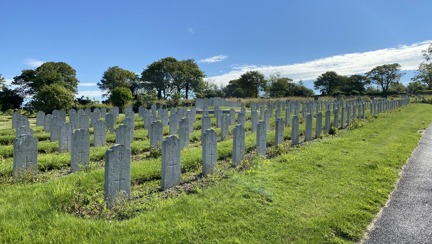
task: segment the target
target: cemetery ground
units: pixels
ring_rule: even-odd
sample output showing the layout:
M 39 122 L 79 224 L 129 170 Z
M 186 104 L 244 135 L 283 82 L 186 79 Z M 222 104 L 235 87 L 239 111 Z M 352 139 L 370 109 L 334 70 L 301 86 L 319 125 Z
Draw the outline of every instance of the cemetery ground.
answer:
M 201 177 L 201 141 L 200 121 L 195 122 L 195 128 L 190 137 L 191 144 L 181 152 L 181 185 L 165 191 L 160 191 L 160 151 L 149 148 L 149 142 L 141 120 L 135 119 L 135 138 L 131 145 L 132 157 L 132 182 L 131 199 L 118 204 L 112 209 L 106 209 L 103 190 L 104 178 L 103 166 L 105 152 L 110 146 L 91 148 L 91 167 L 70 175 L 70 153 L 57 153 L 58 142 L 49 142 L 49 134 L 43 132 L 42 128 L 32 126 L 39 141 L 38 174 L 36 178 L 28 174 L 18 179 L 12 180 L 12 143 L 15 133 L 11 128 L 11 116 L 0 116 L 0 242 L 88 242 L 92 243 L 131 242 L 188 242 L 205 243 L 209 242 L 280 243 L 291 242 L 324 243 L 355 242 L 361 240 L 368 226 L 388 199 L 389 193 L 393 190 L 401 169 L 416 146 L 423 130 L 431 123 L 432 106 L 425 104 L 411 104 L 404 107 L 353 123 L 348 129 L 292 148 L 288 140 L 278 147 L 274 147 L 274 130 L 267 133 L 268 152 L 265 158 L 254 153 L 255 133 L 246 134 L 247 155 L 237 168 L 231 166 L 232 139 L 218 142 L 218 162 L 216 172 L 208 177 Z M 115 140 L 115 134 L 107 133 L 107 141 L 111 146 Z M 289 138 L 290 130 L 285 128 L 285 137 Z M 34 117 L 29 121 L 34 126 Z M 164 127 L 164 136 L 168 133 Z

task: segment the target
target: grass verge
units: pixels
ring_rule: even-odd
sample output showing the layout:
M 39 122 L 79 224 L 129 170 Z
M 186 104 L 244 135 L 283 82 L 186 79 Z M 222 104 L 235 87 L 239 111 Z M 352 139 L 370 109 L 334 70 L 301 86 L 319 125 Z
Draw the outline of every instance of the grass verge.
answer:
M 210 179 L 204 184 L 195 184 L 193 190 L 175 190 L 165 193 L 156 192 L 153 198 L 134 204 L 152 205 L 136 214 L 130 213 L 136 209 L 130 203 L 120 204 L 118 212 L 134 216 L 124 221 L 80 218 L 66 212 L 63 206 L 70 206 L 72 196 L 85 198 L 93 204 L 103 201 L 103 196 L 73 194 L 83 185 L 93 185 L 98 188 L 102 180 L 98 172 L 84 172 L 46 182 L 31 184 L 5 184 L 0 186 L 0 242 L 89 242 L 93 243 L 130 242 L 187 242 L 206 243 L 210 242 L 281 243 L 289 242 L 328 243 L 354 242 L 360 240 L 367 226 L 387 200 L 388 195 L 393 189 L 401 168 L 415 147 L 421 135 L 418 131 L 427 127 L 431 121 L 432 105 L 414 104 L 395 112 L 382 114 L 371 123 L 363 123 L 354 130 L 343 133 L 336 137 L 326 137 L 300 147 L 278 150 L 281 155 L 268 159 L 252 155 L 242 163 L 248 165 L 247 170 L 227 169 L 223 178 Z

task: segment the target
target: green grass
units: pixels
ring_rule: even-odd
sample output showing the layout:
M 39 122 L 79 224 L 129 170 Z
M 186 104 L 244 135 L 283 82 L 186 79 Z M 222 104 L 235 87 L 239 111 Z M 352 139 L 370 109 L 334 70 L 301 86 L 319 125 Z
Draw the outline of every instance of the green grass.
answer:
M 232 138 L 218 143 L 219 160 L 216 173 L 207 179 L 199 177 L 201 152 L 198 140 L 182 152 L 182 185 L 166 192 L 159 192 L 160 158 L 149 158 L 141 154 L 147 151 L 143 133 L 134 133 L 139 138 L 132 168 L 132 199 L 111 210 L 105 209 L 103 198 L 103 171 L 101 159 L 106 148 L 95 148 L 94 167 L 89 170 L 75 174 L 66 174 L 68 154 L 46 153 L 42 162 L 59 161 L 63 163 L 51 163 L 59 166 L 40 173 L 41 180 L 31 183 L 0 182 L 0 242 L 85 242 L 89 243 L 184 242 L 206 243 L 210 242 L 275 243 L 297 242 L 304 243 L 326 243 L 355 242 L 360 240 L 367 226 L 387 200 L 388 195 L 393 189 L 401 168 L 415 147 L 421 135 L 418 131 L 427 127 L 431 121 L 432 105 L 415 104 L 354 125 L 353 130 L 343 131 L 337 136 L 328 136 L 299 147 L 289 148 L 289 141 L 277 148 L 269 148 L 269 158 L 261 158 L 250 152 L 239 168 L 230 168 Z M 255 143 L 255 133 L 247 132 L 246 146 L 248 151 L 252 151 Z M 6 158 L 0 165 L 8 175 L 11 169 L 11 158 Z M 268 146 L 274 142 L 274 131 L 267 134 Z M 289 138 L 291 127 L 285 127 L 285 137 Z M 195 130 L 191 136 L 199 139 L 200 131 Z M 45 141 L 46 147 L 51 148 L 51 144 Z

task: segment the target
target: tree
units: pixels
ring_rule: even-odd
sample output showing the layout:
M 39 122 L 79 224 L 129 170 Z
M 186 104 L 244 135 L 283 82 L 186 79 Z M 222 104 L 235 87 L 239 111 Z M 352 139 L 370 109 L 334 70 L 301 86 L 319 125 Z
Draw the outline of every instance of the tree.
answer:
M 45 113 L 49 113 L 56 109 L 62 109 L 67 110 L 73 107 L 74 101 L 74 96 L 69 89 L 65 88 L 63 84 L 59 83 L 52 83 L 54 84 L 44 85 L 38 89 L 37 93 L 34 95 L 32 103 L 34 108 L 37 110 L 44 111 Z
M 231 80 L 227 86 L 223 88 L 223 92 L 225 96 L 226 97 L 227 97 L 246 98 L 247 96 L 244 89 L 242 87 L 240 83 L 239 79 L 235 79 L 237 80 Z
M 0 103 L 1 111 L 4 112 L 10 109 L 19 109 L 21 106 L 24 100 L 24 98 L 20 96 L 20 95 L 18 91 L 14 89 L 15 90 L 10 89 L 5 86 L 4 85 L 1 89 L 0 94 Z
M 423 55 L 425 59 L 425 62 L 422 62 L 419 66 L 418 71 L 417 69 L 416 74 L 412 79 L 413 81 L 417 81 L 427 85 L 428 89 L 432 89 L 432 62 L 430 62 L 432 57 L 432 44 L 431 44 L 428 49 L 423 51 Z
M 264 91 L 265 90 L 267 85 L 267 81 L 265 80 L 264 75 L 257 71 L 247 71 L 246 73 L 242 74 L 238 80 L 238 81 L 240 87 L 243 91 L 244 97 L 247 97 L 254 98 L 258 97 L 260 91 Z
M 173 70 L 177 62 L 176 58 L 168 57 L 163 59 L 162 59 L 152 63 L 152 64 L 148 65 L 146 69 L 142 72 L 141 76 L 141 80 L 143 83 L 145 88 L 150 90 L 154 89 L 157 91 L 157 95 L 158 99 L 162 98 L 166 99 L 168 94 L 167 93 L 172 86 L 173 78 L 174 74 Z
M 269 95 L 271 98 L 282 97 L 286 97 L 290 86 L 290 84 L 288 83 L 292 82 L 292 79 L 280 77 L 280 76 L 281 75 L 277 74 L 275 75 L 271 75 L 269 79 L 268 89 Z
M 112 103 L 115 106 L 119 106 L 117 107 L 124 108 L 133 98 L 132 93 L 130 90 L 130 89 L 123 87 L 117 87 L 119 88 L 114 88 L 111 92 L 109 99 Z
M 224 93 L 223 90 L 211 81 L 203 81 L 203 86 L 198 93 L 196 93 L 197 98 L 203 98 L 220 97 L 224 97 Z
M 419 81 L 412 81 L 414 82 L 410 82 L 407 86 L 407 92 L 410 94 L 416 94 L 421 92 L 427 89 L 427 86 L 421 82 Z
M 0 74 L 0 87 L 4 87 L 6 82 L 3 76 Z
M 130 89 L 132 93 L 136 87 L 138 80 L 138 75 L 131 71 L 121 68 L 117 66 L 113 66 L 108 68 L 104 73 L 100 82 L 97 84 L 100 89 L 105 92 L 102 96 L 109 96 L 112 90 L 119 87 L 124 87 Z
M 79 81 L 76 77 L 76 71 L 72 67 L 67 64 L 63 62 L 46 62 L 34 70 L 29 69 L 27 70 L 23 70 L 21 75 L 14 77 L 12 84 L 20 87 L 18 89 L 22 96 L 29 95 L 33 95 L 39 91 L 42 87 L 46 85 L 50 85 L 55 83 L 63 86 L 71 93 L 76 93 Z
M 344 81 L 344 77 L 338 75 L 336 72 L 332 71 L 327 71 L 319 76 L 314 82 L 314 89 L 320 90 L 321 94 L 324 95 L 334 95 L 341 92 L 341 86 Z
M 354 74 L 341 80 L 343 80 L 343 81 L 341 85 L 342 86 L 341 91 L 346 94 L 353 95 L 359 95 L 364 94 L 366 90 L 365 86 L 370 83 L 366 76 L 357 74 Z
M 397 63 L 392 63 L 394 64 L 387 64 L 375 67 L 370 71 L 366 73 L 366 75 L 371 82 L 380 86 L 381 88 L 382 93 L 386 96 L 391 84 L 397 82 L 399 82 L 401 75 L 402 77 L 402 73 L 400 70 L 401 66 Z
M 196 63 L 193 59 L 189 59 L 187 60 L 183 60 L 180 65 L 182 66 L 181 70 L 183 74 L 183 80 L 182 85 L 181 87 L 185 89 L 185 98 L 188 99 L 189 97 L 189 92 L 192 91 L 196 94 L 197 93 L 201 92 L 204 87 L 203 79 L 205 76 Z

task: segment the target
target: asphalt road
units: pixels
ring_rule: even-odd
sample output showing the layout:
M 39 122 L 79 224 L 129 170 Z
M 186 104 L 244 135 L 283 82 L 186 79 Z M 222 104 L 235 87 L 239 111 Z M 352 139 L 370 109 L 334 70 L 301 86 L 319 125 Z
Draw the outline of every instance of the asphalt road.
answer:
M 422 136 L 418 146 L 403 169 L 401 177 L 386 207 L 384 207 L 381 215 L 380 215 L 369 233 L 365 243 L 432 243 L 432 126 L 429 126 Z

